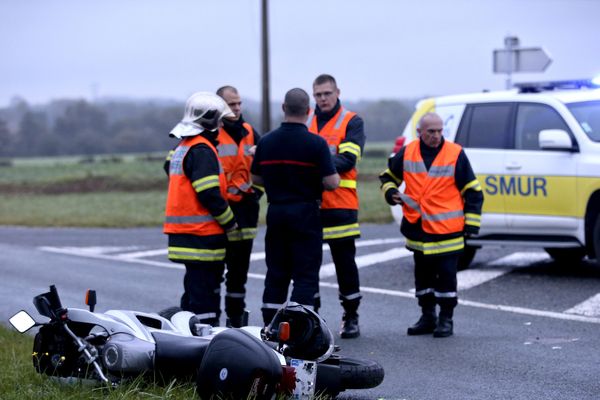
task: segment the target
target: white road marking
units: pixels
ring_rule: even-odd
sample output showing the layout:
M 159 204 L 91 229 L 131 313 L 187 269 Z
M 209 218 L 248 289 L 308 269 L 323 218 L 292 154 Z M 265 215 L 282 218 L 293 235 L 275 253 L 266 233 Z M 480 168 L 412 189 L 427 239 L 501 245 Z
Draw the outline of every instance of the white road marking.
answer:
M 358 268 L 362 268 L 368 266 L 400 258 L 407 257 L 413 253 L 405 248 L 395 248 L 386 251 L 374 253 L 356 257 L 355 260 Z M 325 278 L 336 275 L 335 266 L 332 262 L 321 266 L 320 273 L 320 278 Z
M 53 249 L 60 249 L 65 253 L 78 255 L 79 254 L 84 255 L 82 256 L 89 255 L 99 254 L 116 253 L 126 251 L 138 250 L 141 246 L 92 246 L 90 247 L 53 247 Z
M 402 238 L 392 238 L 390 239 L 384 239 L 362 240 L 358 240 L 354 243 L 356 247 L 364 247 L 381 245 L 401 243 L 402 245 L 406 240 Z M 251 255 L 251 261 L 255 261 L 262 260 L 266 258 L 265 252 L 253 252 Z M 324 244 L 322 247 L 323 251 L 329 252 L 330 248 L 328 244 Z M 323 271 L 324 266 L 322 266 L 321 271 Z M 330 274 L 326 276 L 331 276 Z
M 458 291 L 465 290 L 469 289 L 482 284 L 486 282 L 497 278 L 511 271 L 510 269 L 466 269 L 468 270 L 459 271 L 457 274 L 457 287 Z
M 64 254 L 136 264 L 141 264 L 164 268 L 181 270 L 185 268 L 182 264 L 149 260 L 105 254 L 103 248 L 91 248 L 58 247 L 44 246 L 39 248 L 40 250 L 57 253 Z M 579 315 L 565 312 L 563 313 L 502 305 L 489 304 L 459 299 L 459 304 L 465 306 L 539 317 L 544 317 L 556 319 L 582 322 L 600 324 L 600 318 L 595 316 Z M 361 292 L 407 298 L 414 298 L 414 293 L 394 290 L 368 287 L 361 287 Z M 385 261 L 389 260 L 394 254 L 396 259 L 411 254 L 405 249 L 393 249 L 386 252 L 375 253 L 377 256 L 373 259 L 379 258 Z M 544 259 L 548 257 L 541 257 L 542 253 L 514 253 L 517 254 L 536 254 L 536 256 L 528 257 L 536 262 Z M 324 282 L 320 282 L 320 287 L 338 289 L 338 285 L 334 283 Z M 253 279 L 265 280 L 265 275 L 261 274 L 249 273 L 248 277 Z M 375 262 L 370 263 L 369 258 L 365 258 L 361 263 L 365 266 L 374 264 Z M 510 259 L 511 255 L 498 260 L 493 264 L 496 265 L 500 261 Z M 520 260 L 511 261 L 514 265 L 521 265 Z M 409 254 L 402 255 L 405 250 Z M 357 263 L 360 258 L 361 257 L 357 257 Z M 576 307 L 567 311 L 574 310 Z M 600 294 L 594 297 L 600 297 Z
M 150 250 L 144 251 L 139 251 L 135 252 L 118 254 L 117 256 L 120 258 L 129 259 L 137 258 L 150 257 L 162 255 L 168 255 L 168 251 L 166 247 L 161 249 Z
M 527 266 L 534 263 L 542 261 L 549 260 L 550 256 L 544 252 L 516 252 L 509 255 L 496 260 L 486 264 L 492 266 L 498 266 L 507 265 L 512 267 L 517 266 Z
M 590 317 L 600 317 L 600 293 L 591 297 L 585 301 L 576 305 L 573 307 L 563 312 L 569 314 L 573 314 L 584 315 Z
M 511 271 L 511 269 L 468 269 L 457 272 L 457 290 L 462 291 L 470 289 L 497 278 Z M 417 289 L 413 288 L 408 291 L 411 293 L 415 293 Z
M 391 244 L 399 243 L 404 244 L 406 239 L 402 238 L 388 238 L 387 239 L 383 239 L 361 240 L 357 240 L 355 243 L 356 247 L 362 247 L 378 245 Z

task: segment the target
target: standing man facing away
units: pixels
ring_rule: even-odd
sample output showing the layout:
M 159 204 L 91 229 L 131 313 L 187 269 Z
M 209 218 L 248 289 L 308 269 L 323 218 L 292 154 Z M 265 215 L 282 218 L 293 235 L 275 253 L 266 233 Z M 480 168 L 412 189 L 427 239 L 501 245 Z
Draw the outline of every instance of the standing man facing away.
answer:
M 169 185 L 166 204 L 166 218 L 163 231 L 168 235 L 168 257 L 171 261 L 184 264 L 186 269 L 184 280 L 184 293 L 181 299 L 181 308 L 196 314 L 199 322 L 219 326 L 220 308 L 220 286 L 223 279 L 226 241 L 226 233 L 235 229 L 237 225 L 232 211 L 227 202 L 227 182 L 217 155 L 216 140 L 222 117 L 234 115 L 222 98 L 210 92 L 199 92 L 194 94 L 187 100 L 183 120 L 170 132 L 171 136 L 181 139 L 175 150 L 170 153 L 165 166 L 169 176 Z
M 339 101 L 340 91 L 332 75 L 322 74 L 316 78 L 313 84 L 313 94 L 316 104 L 314 112 L 310 114 L 307 125 L 311 132 L 317 134 L 326 140 L 334 160 L 335 167 L 341 178 L 339 188 L 331 192 L 324 193 L 322 206 L 323 238 L 329 245 L 336 271 L 339 288 L 339 298 L 344 311 L 340 336 L 344 338 L 354 338 L 360 335 L 358 320 L 358 310 L 361 298 L 358 269 L 355 260 L 355 239 L 360 237 L 358 218 L 357 172 L 356 166 L 361 157 L 365 142 L 364 126 L 363 121 L 356 113 L 346 110 Z
M 293 288 L 290 300 L 313 308 L 318 295 L 319 271 L 322 259 L 322 228 L 320 212 L 320 202 L 323 190 L 334 190 L 339 184 L 339 176 L 336 172 L 326 142 L 321 138 L 308 132 L 305 124 L 309 111 L 309 96 L 303 89 L 295 88 L 286 93 L 283 105 L 284 121 L 279 128 L 263 136 L 257 147 L 252 167 L 252 177 L 254 182 L 264 186 L 269 205 L 267 212 L 265 246 L 267 271 L 263 296 L 262 314 L 265 326 L 269 324 L 277 311 L 287 300 L 289 284 L 293 280 Z
M 238 225 L 238 229 L 229 233 L 225 261 L 227 271 L 225 279 L 226 292 L 225 297 L 225 309 L 228 319 L 227 325 L 238 328 L 248 323 L 245 317 L 245 288 L 249 267 L 253 241 L 256 236 L 259 211 L 259 198 L 262 193 L 262 188 L 252 187 L 250 169 L 255 149 L 259 136 L 250 124 L 244 121 L 242 114 L 242 102 L 237 89 L 231 86 L 223 86 L 215 93 L 225 100 L 235 116 L 224 118 L 218 133 L 218 144 L 217 149 L 227 182 L 227 198 Z
M 457 265 L 459 256 L 464 248 L 464 237 L 479 234 L 483 196 L 481 187 L 461 146 L 445 140 L 442 135 L 443 121 L 436 113 L 427 113 L 420 120 L 417 130 L 419 137 L 400 150 L 389 162 L 388 167 L 380 176 L 385 199 L 390 205 L 401 204 L 403 208 L 402 233 L 406 238 L 406 247 L 414 253 L 416 297 L 423 313 L 417 323 L 407 329 L 407 335 L 433 334 L 434 337 L 446 337 L 453 334 L 453 311 L 457 304 Z M 406 186 L 403 194 L 398 191 L 398 187 L 404 181 Z M 436 311 L 436 303 L 440 309 L 438 318 Z

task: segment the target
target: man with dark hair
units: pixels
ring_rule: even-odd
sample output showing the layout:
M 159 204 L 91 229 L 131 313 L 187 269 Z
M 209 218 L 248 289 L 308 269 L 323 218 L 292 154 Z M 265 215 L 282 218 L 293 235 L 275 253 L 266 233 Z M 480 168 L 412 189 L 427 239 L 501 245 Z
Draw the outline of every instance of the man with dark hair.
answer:
M 227 325 L 233 327 L 240 327 L 247 324 L 247 315 L 245 311 L 245 286 L 247 279 L 253 242 L 256 236 L 259 211 L 259 199 L 262 193 L 262 188 L 251 185 L 250 167 L 253 159 L 255 147 L 259 140 L 259 136 L 250 124 L 244 121 L 242 114 L 242 101 L 236 88 L 232 86 L 223 86 L 217 90 L 216 94 L 224 100 L 233 112 L 234 116 L 225 118 L 217 136 L 218 144 L 217 149 L 227 182 L 227 199 L 238 224 L 238 228 L 228 234 L 225 263 L 227 268 L 225 283 L 226 288 L 225 301 L 225 310 L 228 318 Z
M 339 176 L 336 172 L 326 143 L 323 139 L 308 132 L 305 124 L 309 111 L 309 96 L 304 90 L 295 88 L 286 93 L 283 105 L 284 121 L 279 128 L 265 135 L 258 144 L 251 170 L 253 182 L 263 186 L 269 203 L 267 214 L 267 228 L 265 244 L 267 271 L 263 296 L 262 314 L 265 326 L 269 324 L 276 312 L 287 301 L 289 284 L 293 280 L 293 288 L 290 300 L 313 308 L 318 294 L 319 272 L 322 259 L 322 229 L 320 211 L 320 203 L 323 189 L 332 190 L 339 185 Z
M 453 334 L 453 311 L 457 304 L 457 260 L 464 247 L 464 236 L 475 235 L 479 232 L 482 206 L 484 199 L 481 187 L 461 146 L 445 140 L 442 134 L 444 123 L 437 113 L 427 113 L 420 119 L 417 130 L 420 139 L 412 141 L 388 161 L 388 168 L 379 175 L 385 199 L 390 205 L 401 204 L 403 209 L 401 232 L 406 238 L 406 247 L 414 253 L 416 297 L 423 313 L 418 321 L 407 329 L 407 335 L 431 334 L 435 337 L 447 337 Z M 402 182 L 406 183 L 404 193 L 397 191 Z M 439 319 L 436 311 L 436 304 L 440 308 Z
M 317 134 L 327 141 L 337 171 L 341 179 L 339 188 L 331 192 L 324 193 L 322 207 L 323 237 L 330 247 L 339 286 L 339 299 L 344 310 L 340 334 L 341 338 L 354 338 L 360 335 L 358 320 L 358 310 L 361 298 L 358 269 L 355 260 L 355 239 L 360 237 L 358 218 L 357 172 L 356 165 L 361 157 L 365 142 L 363 121 L 356 113 L 349 111 L 342 106 L 339 100 L 340 91 L 333 76 L 322 73 L 313 82 L 313 94 L 316 104 L 315 110 L 310 114 L 307 123 L 310 132 Z

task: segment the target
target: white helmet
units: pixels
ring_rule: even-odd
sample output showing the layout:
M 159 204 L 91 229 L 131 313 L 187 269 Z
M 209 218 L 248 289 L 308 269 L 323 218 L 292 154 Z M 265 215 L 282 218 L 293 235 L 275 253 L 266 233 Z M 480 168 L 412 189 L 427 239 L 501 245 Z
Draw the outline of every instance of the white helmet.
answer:
M 210 92 L 198 92 L 190 96 L 186 103 L 183 119 L 171 130 L 170 135 L 179 138 L 198 135 L 205 130 L 216 131 L 219 127 L 219 121 L 224 117 L 233 117 L 235 116 L 225 101 L 219 96 Z

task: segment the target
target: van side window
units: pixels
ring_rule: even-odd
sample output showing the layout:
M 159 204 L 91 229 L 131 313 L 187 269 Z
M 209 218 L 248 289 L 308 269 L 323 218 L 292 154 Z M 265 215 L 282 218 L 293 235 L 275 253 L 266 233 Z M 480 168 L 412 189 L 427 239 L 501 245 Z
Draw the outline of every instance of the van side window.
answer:
M 491 104 L 476 104 L 468 106 L 458 130 L 456 142 L 467 148 L 485 148 L 502 149 L 509 148 L 509 140 L 511 136 L 511 122 L 514 103 L 493 103 Z
M 549 106 L 544 104 L 528 103 L 519 103 L 518 108 L 516 121 L 515 138 L 514 148 L 520 150 L 539 150 L 539 131 L 546 129 L 560 129 L 568 132 L 570 131 L 567 125 L 560 115 L 555 110 Z

